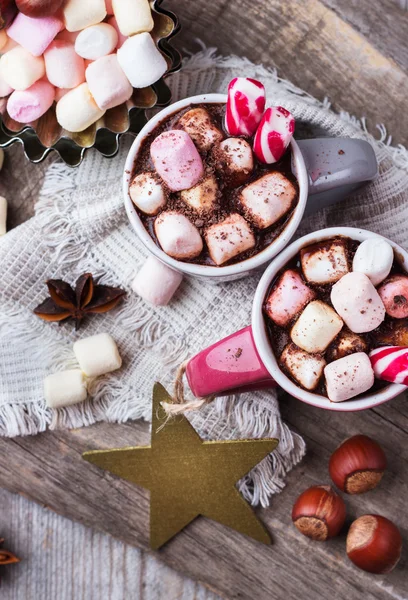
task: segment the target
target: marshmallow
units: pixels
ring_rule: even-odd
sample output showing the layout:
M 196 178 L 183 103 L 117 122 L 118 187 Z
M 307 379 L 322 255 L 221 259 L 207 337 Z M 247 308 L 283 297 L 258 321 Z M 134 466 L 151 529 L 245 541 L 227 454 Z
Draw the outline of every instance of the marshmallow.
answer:
M 13 89 L 4 79 L 0 71 L 0 97 L 3 98 L 11 94 L 13 90 Z
M 55 17 L 47 17 L 35 18 L 29 17 L 20 12 L 16 17 L 12 24 L 7 31 L 8 36 L 23 47 L 33 55 L 37 57 L 41 56 L 55 37 L 63 27 L 62 21 Z
M 20 46 L 17 46 L 0 57 L 0 73 L 5 82 L 15 90 L 24 90 L 28 88 L 45 75 L 45 67 L 43 57 L 35 57 L 25 49 Z
M 118 63 L 116 54 L 102 57 L 96 60 L 89 65 L 86 70 L 86 78 L 90 91 L 99 107 L 103 110 L 109 109 L 119 105 L 127 101 L 132 95 L 133 89 Z
M 207 151 L 215 144 L 219 142 L 223 139 L 223 134 L 213 123 L 209 113 L 205 108 L 194 108 L 189 110 L 179 119 L 178 123 L 182 129 L 188 133 L 193 140 L 198 149 L 203 151 Z
M 47 376 L 44 381 L 44 393 L 47 406 L 54 409 L 72 405 L 84 401 L 87 397 L 87 387 L 84 375 L 80 369 L 76 369 L 58 372 Z
M 296 382 L 304 388 L 308 390 L 314 390 L 317 386 L 322 375 L 326 362 L 322 356 L 313 356 L 300 349 L 294 344 L 288 344 L 285 348 L 280 358 L 280 363 Z
M 374 373 L 368 355 L 362 352 L 358 352 L 335 361 L 327 365 L 324 370 L 326 381 L 326 388 L 329 399 L 334 402 L 340 402 L 354 397 L 370 389 L 374 383 Z
M 343 276 L 332 288 L 330 298 L 335 309 L 342 318 L 350 330 L 355 333 L 363 333 L 371 331 L 377 328 L 383 321 L 385 317 L 385 310 L 384 305 L 377 291 L 367 276 L 361 273 L 356 272 L 352 272 Z
M 118 36 L 115 28 L 107 23 L 99 23 L 99 24 L 88 27 L 80 32 L 77 37 L 75 43 L 75 50 L 78 55 L 86 59 L 94 60 L 107 55 L 114 51 L 118 42 Z
M 154 225 L 155 233 L 161 247 L 165 253 L 177 259 L 191 259 L 196 257 L 202 252 L 203 246 L 203 241 L 197 228 L 191 223 L 187 217 L 174 211 L 167 211 L 160 214 L 156 219 Z
M 284 108 L 279 106 L 267 109 L 264 114 L 256 132 L 254 140 L 254 152 L 259 161 L 268 164 L 272 164 L 280 160 L 289 144 L 293 136 L 295 125 L 294 117 Z
M 331 345 L 327 353 L 327 358 L 331 361 L 337 360 L 353 353 L 360 352 L 366 352 L 367 348 L 367 344 L 364 338 L 352 332 L 345 330 L 343 330 Z
M 66 130 L 72 132 L 80 132 L 84 130 L 103 116 L 105 112 L 98 107 L 90 92 L 88 83 L 84 83 L 79 86 L 71 90 L 60 99 L 56 106 L 56 115 L 58 123 Z
M 138 273 L 132 284 L 132 289 L 145 300 L 156 306 L 164 306 L 168 304 L 181 283 L 183 276 L 181 273 L 172 269 L 151 255 L 146 261 Z
M 385 307 L 387 314 L 392 317 L 399 319 L 408 317 L 408 277 L 403 275 L 394 275 L 387 280 L 378 290 L 379 295 Z
M 214 176 L 210 175 L 195 186 L 189 189 L 181 191 L 180 198 L 188 205 L 198 212 L 207 211 L 211 210 L 217 201 L 217 197 L 219 193 L 217 182 Z
M 393 264 L 394 256 L 393 248 L 387 241 L 379 237 L 372 237 L 362 242 L 358 247 L 353 260 L 353 271 L 363 273 L 368 276 L 374 286 L 379 285 L 389 274 Z
M 119 28 L 122 34 L 126 36 L 130 36 L 144 32 L 149 32 L 153 29 L 154 25 L 150 7 L 148 0 L 112 0 L 113 13 L 118 23 Z
M 282 173 L 277 171 L 266 174 L 242 189 L 240 196 L 240 201 L 245 211 L 246 217 L 258 228 L 263 229 L 268 227 L 275 223 L 285 215 L 292 207 L 297 196 L 297 191 L 293 183 L 286 178 Z
M 408 385 L 408 348 L 402 348 L 398 346 L 389 346 L 375 349 L 369 355 L 374 374 L 376 378 L 398 384 Z
M 0 236 L 5 235 L 7 231 L 6 227 L 7 215 L 7 202 L 5 198 L 1 196 L 0 197 Z
M 83 372 L 89 377 L 97 377 L 114 371 L 120 368 L 122 364 L 122 360 L 115 342 L 113 338 L 107 333 L 101 333 L 96 335 L 82 339 L 74 343 L 73 350 L 80 367 Z
M 48 81 L 55 86 L 59 88 L 68 89 L 76 87 L 85 81 L 85 67 L 83 59 L 76 53 L 73 43 L 63 40 L 54 40 L 49 46 L 44 55 L 46 74 Z
M 118 37 L 117 48 L 120 48 L 123 44 L 128 38 L 128 36 L 124 36 L 120 31 L 115 17 L 112 17 L 106 22 L 110 25 L 116 30 Z
M 163 188 L 157 176 L 153 173 L 142 173 L 134 177 L 129 188 L 129 194 L 132 201 L 143 213 L 150 215 L 155 215 L 166 203 L 166 199 Z
M 119 63 L 133 87 L 136 88 L 142 88 L 147 87 L 158 81 L 167 70 L 167 62 L 156 46 L 154 41 L 149 33 L 141 33 L 127 39 L 117 51 L 117 55 Z
M 300 253 L 301 266 L 306 280 L 310 283 L 317 284 L 326 284 L 336 282 L 348 272 L 347 248 L 345 240 L 339 239 L 313 244 L 302 249 Z
M 151 145 L 150 150 L 151 157 L 157 172 L 164 181 L 171 191 L 179 191 L 191 188 L 196 185 L 204 173 L 203 164 L 200 156 L 191 138 L 186 132 L 178 130 L 171 130 L 164 132 L 157 136 Z
M 228 96 L 225 119 L 225 128 L 230 135 L 239 135 L 252 136 L 255 132 L 258 126 L 261 121 L 265 106 L 265 90 L 263 84 L 253 79 L 247 78 L 240 77 L 232 79 L 228 87 Z
M 253 156 L 251 147 L 249 143 L 243 139 L 239 138 L 228 138 L 220 143 L 216 152 L 217 168 L 224 176 L 224 180 L 232 187 L 237 187 L 244 184 L 251 175 L 254 167 Z
M 343 327 L 343 321 L 330 306 L 319 300 L 314 300 L 307 305 L 296 322 L 291 331 L 291 339 L 297 346 L 309 353 L 321 353 L 325 351 L 327 347 L 334 339 Z
M 6 32 L 4 29 L 0 30 L 0 53 L 2 50 L 6 45 L 8 41 L 8 37 Z
M 247 221 L 240 215 L 236 213 L 232 213 L 222 221 L 209 227 L 206 231 L 205 236 L 210 256 L 216 265 L 220 266 L 236 256 L 248 250 L 252 249 L 255 245 L 255 238 Z
M 287 326 L 294 317 L 311 301 L 315 298 L 316 294 L 303 281 L 300 275 L 297 271 L 290 269 L 283 273 L 275 284 L 265 303 L 265 312 L 276 324 L 282 327 Z
M 7 111 L 11 118 L 20 123 L 30 123 L 40 118 L 53 104 L 55 96 L 55 89 L 48 81 L 42 80 L 36 82 L 29 88 L 22 91 L 14 91 L 9 98 L 7 104 Z
M 105 18 L 106 14 L 105 0 L 67 0 L 64 6 L 63 11 L 66 29 L 70 32 L 76 32 L 101 22 Z

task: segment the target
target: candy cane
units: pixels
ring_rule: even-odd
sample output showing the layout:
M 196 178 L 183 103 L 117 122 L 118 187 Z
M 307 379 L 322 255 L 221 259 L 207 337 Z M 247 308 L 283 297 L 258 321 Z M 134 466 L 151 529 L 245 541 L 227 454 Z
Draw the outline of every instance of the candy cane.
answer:
M 370 354 L 371 364 L 375 374 L 376 378 L 398 384 L 408 385 L 408 347 L 392 346 L 382 347 L 373 350 Z
M 289 111 L 282 107 L 276 107 L 268 108 L 265 112 L 256 132 L 254 140 L 254 153 L 260 161 L 267 164 L 271 164 L 277 162 L 283 155 L 293 136 L 295 125 L 295 119 Z
M 241 135 L 252 136 L 255 132 L 262 118 L 265 106 L 265 90 L 263 84 L 253 79 L 247 78 L 239 77 L 233 79 L 228 86 L 228 96 L 225 120 L 225 127 L 229 135 Z

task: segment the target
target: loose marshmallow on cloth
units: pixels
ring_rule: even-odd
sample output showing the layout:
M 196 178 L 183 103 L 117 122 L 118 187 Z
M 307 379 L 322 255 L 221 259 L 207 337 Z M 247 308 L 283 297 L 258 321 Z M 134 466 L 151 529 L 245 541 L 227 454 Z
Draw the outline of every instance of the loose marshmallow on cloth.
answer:
M 374 383 L 374 373 L 368 355 L 362 352 L 358 352 L 335 361 L 327 365 L 324 370 L 327 392 L 329 399 L 334 402 L 339 402 L 350 399 L 370 389 Z
M 207 211 L 211 210 L 217 201 L 218 191 L 218 187 L 217 182 L 214 176 L 210 175 L 204 179 L 195 186 L 189 189 L 180 192 L 180 197 L 185 203 L 198 212 Z
M 168 304 L 181 283 L 183 276 L 181 273 L 172 269 L 160 261 L 155 257 L 152 254 L 146 261 L 136 276 L 132 284 L 132 289 L 145 300 L 156 306 L 164 306 Z
M 189 259 L 197 257 L 201 252 L 203 248 L 203 241 L 197 228 L 191 223 L 187 217 L 175 211 L 167 211 L 161 213 L 156 219 L 154 225 L 155 233 L 163 251 L 170 256 L 177 259 Z
M 295 125 L 294 117 L 284 108 L 279 106 L 266 109 L 264 114 L 256 132 L 254 140 L 254 152 L 259 161 L 268 164 L 272 164 L 281 159 L 293 136 Z
M 0 98 L 4 98 L 12 93 L 13 89 L 4 79 L 0 71 Z
M 358 247 L 353 259 L 353 271 L 363 273 L 368 276 L 375 287 L 381 283 L 389 274 L 394 260 L 394 252 L 392 246 L 385 240 L 379 237 L 373 237 L 363 241 Z
M 24 90 L 28 88 L 45 75 L 45 66 L 43 57 L 35 57 L 22 46 L 17 46 L 0 57 L 0 74 L 6 83 L 16 90 Z
M 85 81 L 85 66 L 84 61 L 76 52 L 73 44 L 64 40 L 54 40 L 49 46 L 44 55 L 46 74 L 48 81 L 56 87 L 64 89 L 68 89 L 76 87 Z
M 7 111 L 11 118 L 20 123 L 30 123 L 40 118 L 53 104 L 55 96 L 55 87 L 45 80 L 40 80 L 35 83 L 28 89 L 21 91 L 14 91 L 9 98 L 7 104 Z
M 319 284 L 324 284 L 333 283 L 339 280 L 343 275 L 347 274 L 349 270 L 348 266 L 346 242 L 341 239 L 313 244 L 302 249 L 300 255 L 302 270 L 306 280 L 310 283 Z
M 58 372 L 47 376 L 44 381 L 44 393 L 47 406 L 54 409 L 61 408 L 75 404 L 84 401 L 87 397 L 87 387 L 83 372 L 79 369 L 74 369 Z
M 72 132 L 80 132 L 84 130 L 104 115 L 105 111 L 99 108 L 90 92 L 88 83 L 84 83 L 71 90 L 60 99 L 56 106 L 56 115 L 58 123 L 66 130 Z
M 308 390 L 314 390 L 318 384 L 323 372 L 326 362 L 324 358 L 320 356 L 312 355 L 298 348 L 295 344 L 291 343 L 286 346 L 280 358 L 280 362 L 293 379 L 303 387 Z
M 157 175 L 153 173 L 142 173 L 134 177 L 129 187 L 129 194 L 132 201 L 143 213 L 150 215 L 155 215 L 166 203 L 166 199 L 162 185 Z
M 123 44 L 128 38 L 128 36 L 125 36 L 121 33 L 115 17 L 112 17 L 108 19 L 107 23 L 112 26 L 116 30 L 118 37 L 117 48 L 120 48 Z
M 182 129 L 188 133 L 199 150 L 207 151 L 215 144 L 219 142 L 224 138 L 223 134 L 213 123 L 210 115 L 207 110 L 201 107 L 196 108 L 192 108 L 181 116 L 178 122 Z
M 367 276 L 362 273 L 352 272 L 345 275 L 332 287 L 331 294 L 331 301 L 336 311 L 342 318 L 350 330 L 355 333 L 362 333 L 369 332 L 377 328 L 383 321 L 385 317 L 385 310 L 384 305 L 377 291 Z
M 31 18 L 19 12 L 13 22 L 7 31 L 8 36 L 23 47 L 33 55 L 37 57 L 41 56 L 55 37 L 63 28 L 63 22 L 56 17 L 52 17 Z
M 379 295 L 385 307 L 387 314 L 392 317 L 399 319 L 408 317 L 408 277 L 404 275 L 394 275 L 384 282 L 378 290 Z
M 252 249 L 255 245 L 255 237 L 247 221 L 240 215 L 236 213 L 232 213 L 225 219 L 209 227 L 205 233 L 205 237 L 209 253 L 215 264 L 219 266 L 238 255 L 248 250 Z
M 116 54 L 112 54 L 100 58 L 91 63 L 86 70 L 86 79 L 91 93 L 100 109 L 107 110 L 126 102 L 132 95 L 133 89 L 120 66 L 118 62 Z
M 249 78 L 238 77 L 233 79 L 229 84 L 228 89 L 228 95 L 225 119 L 225 128 L 230 135 L 239 135 L 252 136 L 255 132 L 262 118 L 265 107 L 265 89 L 262 83 L 256 80 Z
M 6 227 L 7 217 L 7 202 L 5 198 L 1 196 L 0 197 L 0 236 L 5 235 L 7 231 Z
M 245 211 L 246 217 L 258 228 L 263 229 L 268 227 L 275 223 L 285 215 L 292 207 L 297 195 L 296 189 L 292 182 L 287 179 L 282 173 L 277 171 L 269 173 L 254 181 L 242 189 L 240 196 L 240 201 Z
M 114 51 L 118 42 L 118 35 L 116 29 L 107 23 L 100 23 L 86 28 L 79 33 L 75 41 L 75 50 L 78 55 L 89 60 L 94 60 L 107 55 Z
M 284 272 L 275 284 L 273 289 L 266 301 L 265 306 L 265 312 L 277 325 L 284 327 L 311 301 L 316 297 L 315 292 L 306 285 L 297 271 L 291 269 Z
M 217 169 L 222 173 L 227 184 L 231 187 L 237 187 L 244 184 L 251 175 L 254 167 L 253 155 L 250 144 L 245 140 L 241 138 L 227 138 L 220 143 L 216 151 Z
M 179 130 L 170 130 L 163 133 L 156 137 L 151 145 L 150 150 L 151 157 L 157 172 L 164 181 L 171 191 L 179 191 L 191 188 L 196 185 L 203 175 L 204 172 L 202 160 L 191 138 L 186 132 Z
M 113 338 L 107 333 L 101 333 L 96 335 L 84 338 L 74 343 L 73 350 L 80 367 L 83 372 L 89 377 L 97 377 L 114 371 L 120 368 L 122 364 L 122 360 L 115 342 Z
M 130 36 L 143 32 L 149 32 L 154 28 L 154 23 L 150 7 L 148 0 L 112 0 L 113 12 L 118 24 L 120 30 L 123 35 Z
M 130 82 L 134 88 L 141 88 L 149 86 L 158 81 L 167 70 L 167 63 L 165 59 L 158 49 L 153 39 L 149 33 L 140 33 L 127 39 L 117 51 L 117 55 L 119 63 Z
M 106 17 L 106 11 L 105 0 L 67 0 L 64 6 L 63 11 L 66 29 L 70 32 L 76 32 L 101 22 Z
M 397 346 L 389 346 L 385 347 L 381 347 L 374 350 L 369 354 L 372 367 L 376 378 L 398 384 L 408 385 L 408 348 Z
M 330 306 L 319 300 L 314 300 L 307 305 L 296 322 L 291 331 L 291 339 L 297 346 L 309 353 L 320 353 L 325 351 L 327 347 L 339 333 L 343 326 L 343 321 Z

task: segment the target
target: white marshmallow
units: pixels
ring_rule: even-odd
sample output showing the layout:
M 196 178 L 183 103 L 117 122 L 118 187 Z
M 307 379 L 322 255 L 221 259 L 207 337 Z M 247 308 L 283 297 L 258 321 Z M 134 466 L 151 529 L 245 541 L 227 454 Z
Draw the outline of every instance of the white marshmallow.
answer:
M 136 276 L 132 284 L 132 289 L 145 300 L 156 306 L 164 306 L 168 304 L 181 283 L 183 278 L 181 273 L 172 269 L 151 255 L 146 261 Z
M 304 388 L 308 390 L 314 390 L 317 386 L 322 375 L 326 362 L 323 357 L 317 356 L 313 356 L 297 347 L 295 344 L 288 344 L 285 348 L 280 358 L 280 362 L 292 377 L 298 383 Z
M 126 36 L 131 36 L 143 32 L 149 32 L 154 28 L 154 23 L 150 7 L 148 0 L 113 0 L 112 3 L 113 12 L 118 24 L 118 26 L 122 34 Z
M 267 174 L 246 186 L 241 192 L 240 197 L 240 201 L 246 213 L 247 218 L 253 222 L 256 227 L 263 229 L 269 227 L 283 217 L 292 207 L 297 195 L 297 191 L 293 184 L 281 173 L 276 171 Z
M 63 11 L 66 29 L 70 32 L 76 32 L 101 22 L 105 17 L 107 13 L 106 12 L 105 0 L 67 0 L 64 6 Z
M 221 265 L 236 256 L 254 247 L 255 245 L 255 237 L 247 221 L 240 214 L 234 213 L 222 221 L 209 227 L 206 231 L 205 236 L 210 256 L 216 265 Z
M 154 225 L 155 233 L 163 251 L 170 256 L 177 259 L 189 259 L 197 257 L 201 252 L 203 248 L 203 241 L 197 228 L 191 223 L 187 217 L 174 211 L 167 211 L 160 214 L 156 219 Z
M 163 187 L 158 178 L 154 173 L 142 173 L 134 177 L 129 188 L 129 194 L 132 201 L 143 213 L 150 215 L 155 215 L 166 204 L 166 200 Z
M 104 115 L 105 111 L 100 109 L 97 105 L 89 90 L 88 83 L 84 83 L 71 90 L 60 99 L 56 106 L 56 115 L 58 123 L 66 130 L 72 132 L 81 132 L 94 123 Z
M 44 393 L 47 406 L 54 409 L 72 405 L 84 401 L 87 397 L 87 387 L 83 372 L 79 369 L 75 369 L 58 372 L 47 376 L 44 381 Z
M 43 57 L 35 57 L 21 46 L 17 46 L 0 57 L 0 74 L 6 83 L 15 90 L 22 91 L 27 89 L 45 75 L 45 66 Z
M 377 328 L 383 321 L 385 317 L 385 307 L 377 291 L 367 276 L 362 273 L 352 272 L 345 275 L 332 287 L 331 294 L 331 301 L 336 311 L 342 318 L 350 330 L 355 333 L 363 333 L 371 331 Z
M 107 55 L 114 51 L 118 42 L 118 35 L 114 27 L 106 23 L 100 23 L 95 25 L 88 27 L 80 32 L 77 37 L 75 43 L 75 50 L 78 55 L 89 60 L 94 60 Z
M 1 196 L 0 197 L 0 236 L 5 235 L 7 231 L 6 227 L 7 215 L 7 202 L 5 198 Z
M 327 392 L 329 399 L 334 402 L 340 402 L 354 397 L 370 389 L 374 383 L 374 373 L 368 355 L 362 352 L 358 352 L 335 361 L 327 365 L 324 370 Z
M 304 276 L 309 283 L 322 284 L 333 283 L 337 281 L 349 271 L 348 266 L 346 242 L 341 239 L 313 244 L 302 249 L 300 253 L 301 264 Z
M 190 135 L 198 149 L 203 151 L 207 151 L 215 144 L 219 142 L 223 139 L 223 134 L 214 124 L 211 119 L 210 115 L 206 109 L 202 108 L 193 108 L 185 113 L 178 121 L 179 125 Z
M 208 211 L 212 209 L 217 200 L 218 189 L 217 182 L 214 176 L 211 175 L 193 187 L 189 189 L 181 191 L 180 194 L 181 199 L 195 210 L 199 212 Z
M 224 175 L 224 177 L 230 186 L 235 187 L 239 186 L 245 183 L 253 171 L 254 165 L 252 149 L 249 143 L 245 140 L 241 138 L 227 138 L 220 143 L 218 148 L 217 157 L 218 168 Z
M 90 337 L 84 338 L 74 343 L 73 350 L 80 367 L 83 372 L 89 377 L 97 377 L 114 371 L 120 368 L 122 364 L 122 360 L 115 342 L 113 338 L 108 333 L 102 333 Z
M 291 331 L 291 339 L 297 346 L 310 353 L 321 353 L 325 351 L 327 347 L 334 339 L 343 327 L 343 321 L 330 306 L 319 300 L 316 300 L 309 303 L 303 311 L 293 327 Z
M 151 85 L 160 79 L 167 69 L 167 62 L 156 46 L 155 43 L 149 33 L 140 33 L 127 39 L 117 51 L 117 57 L 120 65 L 128 79 L 134 88 L 143 88 Z
M 364 273 L 376 287 L 387 277 L 391 270 L 394 258 L 394 254 L 393 249 L 387 241 L 379 237 L 372 237 L 362 242 L 358 247 L 353 260 L 353 271 Z

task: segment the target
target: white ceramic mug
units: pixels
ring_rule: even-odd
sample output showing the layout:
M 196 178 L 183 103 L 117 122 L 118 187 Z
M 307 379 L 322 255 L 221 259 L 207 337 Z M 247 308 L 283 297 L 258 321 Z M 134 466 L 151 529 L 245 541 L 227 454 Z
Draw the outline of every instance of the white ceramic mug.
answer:
M 184 99 L 167 107 L 150 119 L 135 139 L 129 151 L 124 168 L 123 183 L 124 202 L 131 225 L 146 248 L 161 261 L 176 270 L 190 276 L 201 277 L 216 283 L 242 278 L 271 261 L 290 241 L 297 229 L 307 206 L 316 209 L 344 197 L 357 187 L 377 177 L 377 163 L 374 152 L 370 145 L 362 140 L 343 138 L 324 138 L 291 142 L 292 158 L 292 170 L 297 179 L 299 187 L 299 198 L 298 203 L 283 231 L 272 243 L 259 253 L 240 262 L 220 267 L 203 265 L 179 261 L 166 254 L 155 242 L 144 226 L 129 195 L 129 187 L 137 158 L 142 142 L 164 119 L 190 105 L 208 103 L 226 103 L 227 96 L 223 94 L 205 94 Z

